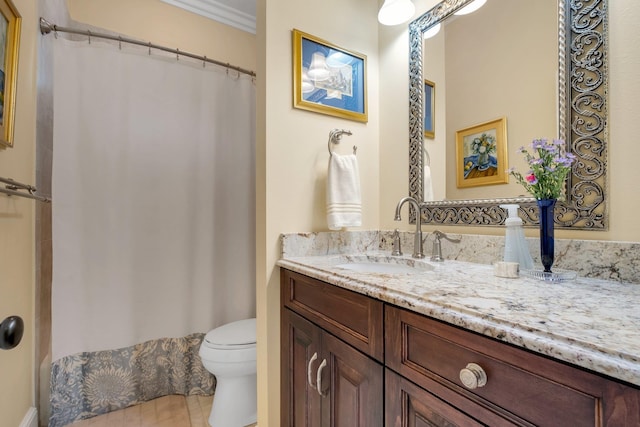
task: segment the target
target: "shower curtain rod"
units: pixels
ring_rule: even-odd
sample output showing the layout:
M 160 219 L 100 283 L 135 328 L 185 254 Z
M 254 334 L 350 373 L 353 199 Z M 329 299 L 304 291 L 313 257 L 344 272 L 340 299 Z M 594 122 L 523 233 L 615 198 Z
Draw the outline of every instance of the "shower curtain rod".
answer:
M 81 30 L 65 27 L 58 26 L 49 22 L 41 16 L 40 21 L 40 28 L 41 34 L 45 35 L 52 32 L 56 33 L 61 32 L 88 36 L 90 42 L 92 37 L 100 38 L 142 46 L 150 48 L 149 50 L 154 49 L 176 54 L 177 58 L 183 56 L 202 61 L 220 66 L 237 71 L 239 73 L 245 74 L 255 78 L 257 74 L 253 71 L 202 56 L 179 50 L 147 42 L 143 42 L 125 37 L 93 32 L 89 30 Z
M 6 184 L 5 188 L 0 188 L 0 193 L 37 200 L 46 203 L 50 203 L 51 199 L 46 197 L 32 194 L 37 191 L 35 187 L 12 180 L 14 179 L 0 177 L 0 182 Z M 18 190 L 26 190 L 28 193 L 21 192 Z

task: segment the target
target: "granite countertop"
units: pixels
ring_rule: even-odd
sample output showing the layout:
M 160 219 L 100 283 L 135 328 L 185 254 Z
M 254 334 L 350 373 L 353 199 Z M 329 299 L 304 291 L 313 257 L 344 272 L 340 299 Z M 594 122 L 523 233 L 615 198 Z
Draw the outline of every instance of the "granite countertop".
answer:
M 521 277 L 513 279 L 494 277 L 492 265 L 449 260 L 439 263 L 413 259 L 409 256 L 391 257 L 388 252 L 369 251 L 365 253 L 309 256 L 286 256 L 277 262 L 279 266 L 464 328 L 484 335 L 639 386 L 640 380 L 640 286 L 597 279 L 578 278 L 571 282 L 556 283 Z M 336 266 L 349 262 L 360 262 L 375 258 L 376 262 L 415 265 L 415 272 L 389 274 L 346 270 Z

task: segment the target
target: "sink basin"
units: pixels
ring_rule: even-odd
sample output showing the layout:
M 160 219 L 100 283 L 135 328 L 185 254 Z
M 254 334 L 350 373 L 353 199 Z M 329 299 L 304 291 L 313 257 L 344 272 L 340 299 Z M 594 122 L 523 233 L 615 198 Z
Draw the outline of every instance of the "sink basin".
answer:
M 401 259 L 383 259 L 379 260 L 371 259 L 361 260 L 356 259 L 335 265 L 334 267 L 361 273 L 392 274 L 403 274 L 418 273 L 426 271 L 432 271 L 434 267 L 426 263 L 413 260 Z

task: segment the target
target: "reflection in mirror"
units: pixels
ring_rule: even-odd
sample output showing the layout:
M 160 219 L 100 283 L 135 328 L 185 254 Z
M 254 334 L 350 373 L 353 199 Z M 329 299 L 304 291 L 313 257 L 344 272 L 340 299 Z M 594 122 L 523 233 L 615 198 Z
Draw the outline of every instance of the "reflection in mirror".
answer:
M 605 58 L 606 36 L 606 1 L 538 0 L 488 0 L 484 7 L 470 15 L 454 16 L 454 12 L 469 4 L 471 0 L 444 0 L 409 25 L 410 49 L 409 77 L 410 81 L 410 153 L 409 194 L 423 201 L 421 214 L 427 222 L 456 225 L 498 225 L 504 221 L 505 212 L 496 205 L 509 202 L 521 204 L 527 225 L 537 223 L 537 209 L 533 201 L 512 178 L 512 183 L 459 188 L 456 184 L 456 131 L 503 117 L 507 117 L 508 165 L 523 171 L 526 167 L 517 147 L 529 144 L 534 137 L 558 137 L 567 141 L 567 149 L 578 157 L 568 183 L 567 200 L 556 209 L 556 222 L 558 227 L 607 229 L 604 192 L 606 157 L 606 90 L 607 82 Z M 423 137 L 424 78 L 436 83 L 434 139 Z M 423 34 L 442 22 L 442 30 L 433 37 L 423 41 Z M 430 190 L 437 201 L 431 202 L 426 195 Z
M 462 170 L 456 159 L 456 132 L 504 117 L 507 123 L 505 140 L 508 144 L 506 161 L 487 170 L 492 175 L 502 174 L 511 165 L 522 171 L 526 166 L 522 156 L 516 149 L 539 137 L 558 138 L 557 113 L 557 69 L 558 59 L 557 22 L 557 0 L 491 0 L 475 12 L 467 15 L 450 17 L 435 36 L 423 40 L 423 78 L 435 82 L 438 88 L 435 110 L 439 112 L 436 125 L 440 130 L 433 139 L 424 139 L 425 150 L 430 154 L 432 179 L 435 200 L 490 198 L 523 196 L 524 188 L 513 180 L 509 184 L 487 185 L 473 185 L 477 179 L 472 178 L 480 166 L 475 164 L 465 172 L 468 178 L 462 183 L 456 183 L 456 174 Z M 494 151 L 489 156 L 496 159 L 498 153 Z

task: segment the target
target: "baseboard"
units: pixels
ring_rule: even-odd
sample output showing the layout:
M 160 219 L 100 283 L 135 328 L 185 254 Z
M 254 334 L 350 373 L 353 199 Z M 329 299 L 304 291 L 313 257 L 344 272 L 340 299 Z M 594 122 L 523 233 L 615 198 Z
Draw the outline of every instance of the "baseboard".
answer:
M 38 422 L 37 409 L 34 407 L 30 407 L 22 421 L 19 427 L 38 427 Z

